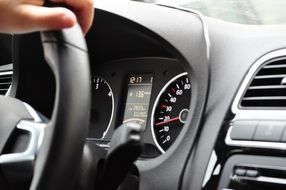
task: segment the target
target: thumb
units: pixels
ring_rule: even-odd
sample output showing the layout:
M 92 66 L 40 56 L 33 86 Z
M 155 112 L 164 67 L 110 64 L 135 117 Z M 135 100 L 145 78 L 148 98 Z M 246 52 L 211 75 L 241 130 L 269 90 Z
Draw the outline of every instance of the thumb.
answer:
M 77 21 L 76 17 L 73 12 L 65 8 L 50 8 L 38 6 L 30 5 L 21 5 L 18 10 L 19 17 L 22 23 L 23 24 L 19 24 L 22 26 L 22 30 L 28 31 L 49 30 L 55 30 L 72 27 Z

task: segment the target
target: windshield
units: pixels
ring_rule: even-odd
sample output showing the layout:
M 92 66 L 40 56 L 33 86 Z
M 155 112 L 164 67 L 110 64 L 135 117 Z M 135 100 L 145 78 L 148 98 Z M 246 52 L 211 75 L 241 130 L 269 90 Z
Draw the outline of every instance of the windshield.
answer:
M 136 0 L 152 3 L 159 3 L 182 7 L 199 11 L 206 16 L 207 16 L 227 21 L 232 22 L 244 24 L 255 24 L 259 25 L 270 24 L 282 24 L 286 23 L 286 0 Z

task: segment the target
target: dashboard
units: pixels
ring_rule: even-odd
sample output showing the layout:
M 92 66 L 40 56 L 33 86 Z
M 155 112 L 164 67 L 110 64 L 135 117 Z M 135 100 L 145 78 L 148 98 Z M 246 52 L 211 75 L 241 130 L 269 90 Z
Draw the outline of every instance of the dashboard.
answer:
M 286 30 L 285 25 L 277 25 L 261 26 L 236 24 L 201 16 L 195 12 L 164 6 L 127 1 L 118 2 L 103 0 L 95 4 L 96 13 L 93 25 L 86 37 L 89 53 L 91 73 L 92 105 L 89 134 L 86 141 L 95 143 L 107 150 L 114 131 L 130 121 L 141 125 L 144 141 L 144 151 L 135 164 L 135 171 L 130 172 L 138 179 L 138 189 L 170 190 L 177 189 L 209 190 L 218 189 L 285 189 L 286 137 L 285 122 Z M 49 119 L 54 102 L 55 81 L 51 71 L 45 63 L 42 53 L 35 54 L 34 50 L 41 50 L 40 38 L 38 33 L 13 37 L 13 76 L 11 89 L 9 94 L 27 102 Z

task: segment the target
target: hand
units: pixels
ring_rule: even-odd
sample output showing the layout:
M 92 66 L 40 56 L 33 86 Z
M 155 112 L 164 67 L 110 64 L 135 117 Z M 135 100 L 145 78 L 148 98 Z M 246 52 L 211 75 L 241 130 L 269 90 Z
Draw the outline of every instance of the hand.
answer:
M 93 18 L 94 10 L 93 4 L 93 0 L 50 0 L 50 2 L 59 3 L 64 3 L 71 10 L 64 8 L 60 7 L 52 8 L 43 7 L 44 3 L 44 0 L 0 0 L 0 33 L 25 33 L 37 31 L 50 30 L 55 30 L 72 27 L 78 21 L 81 26 L 84 33 L 86 34 L 91 26 Z

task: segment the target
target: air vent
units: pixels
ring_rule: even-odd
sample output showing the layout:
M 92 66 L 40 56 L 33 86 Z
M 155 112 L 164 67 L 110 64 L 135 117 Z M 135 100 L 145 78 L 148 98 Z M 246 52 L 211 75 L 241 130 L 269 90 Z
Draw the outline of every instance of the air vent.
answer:
M 10 87 L 12 82 L 12 76 L 13 72 L 11 71 L 7 71 L 9 72 L 0 72 L 0 95 L 5 95 Z
M 240 104 L 241 108 L 249 108 L 247 107 L 256 108 L 264 108 L 262 107 L 269 108 L 281 108 L 286 107 L 286 58 L 284 57 L 283 59 L 273 60 L 263 65 L 258 71 L 255 75 L 247 89 Z

